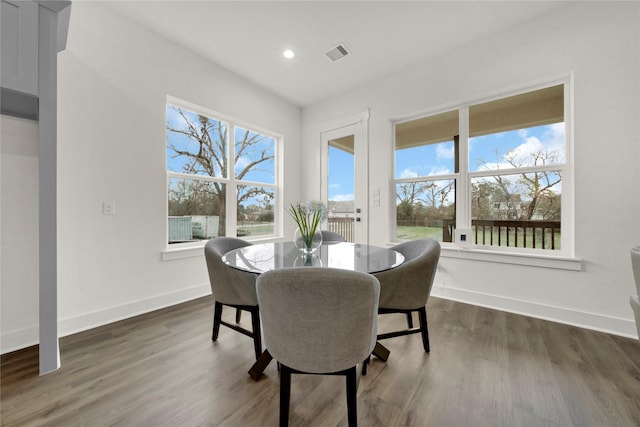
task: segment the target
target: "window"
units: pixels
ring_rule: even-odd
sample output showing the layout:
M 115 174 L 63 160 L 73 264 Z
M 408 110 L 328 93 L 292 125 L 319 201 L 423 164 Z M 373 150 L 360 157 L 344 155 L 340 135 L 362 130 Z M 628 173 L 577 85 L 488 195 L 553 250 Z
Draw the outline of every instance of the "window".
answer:
M 166 150 L 168 193 L 168 241 L 169 245 L 210 239 L 216 236 L 234 236 L 250 238 L 275 235 L 277 182 L 275 165 L 277 137 L 220 117 L 194 105 L 172 100 L 166 107 Z
M 458 111 L 452 111 L 396 125 L 396 168 L 395 172 L 396 184 L 396 235 L 397 239 L 434 238 L 440 241 L 451 241 L 450 231 L 455 228 L 456 216 L 456 183 L 458 178 L 459 156 L 457 135 L 459 126 Z
M 567 220 L 563 220 L 562 209 L 570 204 L 561 184 L 567 180 L 569 171 L 566 159 L 567 146 L 565 127 L 565 83 L 480 103 L 472 103 L 447 112 L 396 123 L 395 134 L 396 239 L 431 237 L 443 242 L 455 242 L 455 228 L 470 230 L 471 241 L 478 246 L 522 252 L 545 251 L 563 252 L 564 245 L 570 246 L 567 233 L 561 233 L 567 226 Z

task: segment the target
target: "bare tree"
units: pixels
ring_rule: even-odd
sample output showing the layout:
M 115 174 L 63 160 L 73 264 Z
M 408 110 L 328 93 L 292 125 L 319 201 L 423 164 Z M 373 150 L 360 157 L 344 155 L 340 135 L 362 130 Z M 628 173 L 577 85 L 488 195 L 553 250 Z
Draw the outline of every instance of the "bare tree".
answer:
M 561 182 L 561 177 L 556 171 L 540 171 L 518 174 L 516 170 L 517 179 L 511 178 L 505 174 L 497 174 L 492 177 L 493 183 L 484 180 L 484 187 L 478 186 L 474 189 L 480 192 L 477 196 L 480 204 L 480 198 L 490 197 L 495 202 L 506 202 L 506 212 L 500 212 L 500 217 L 513 218 L 517 216 L 521 219 L 530 220 L 537 214 L 546 219 L 559 219 L 560 203 L 559 196 L 553 192 L 554 186 Z M 502 161 L 515 168 L 519 168 L 527 166 L 539 166 L 558 163 L 560 152 L 541 148 L 536 151 L 532 152 L 525 156 L 515 150 L 510 151 L 502 157 Z M 491 169 L 488 162 L 483 161 L 481 168 L 488 170 L 501 170 L 498 152 L 496 151 L 497 160 Z M 490 213 L 485 209 L 481 209 L 478 204 L 477 215 Z M 523 208 L 518 216 L 518 206 Z M 492 212 L 491 216 L 495 217 L 496 213 Z M 524 204 L 522 198 L 528 201 Z
M 182 135 L 197 144 L 196 149 L 190 150 L 175 143 L 168 138 L 167 143 L 168 148 L 174 153 L 171 158 L 181 158 L 185 160 L 181 172 L 188 174 L 216 177 L 226 177 L 235 171 L 229 171 L 227 124 L 223 122 L 198 114 L 195 121 L 179 107 L 171 107 L 183 119 L 185 127 L 175 127 L 167 124 L 167 131 L 177 135 Z M 263 135 L 245 130 L 240 138 L 236 137 L 234 149 L 234 160 L 236 165 L 240 164 L 240 159 L 248 157 L 250 161 L 242 166 L 241 170 L 236 173 L 235 177 L 239 180 L 243 179 L 249 172 L 259 170 L 260 165 L 273 160 L 273 153 L 266 149 L 259 149 L 258 144 L 265 138 Z M 226 213 L 225 201 L 226 197 L 226 184 L 218 182 L 211 182 L 206 186 L 212 188 L 211 196 L 217 199 L 218 213 L 220 217 L 220 232 L 224 232 Z M 273 196 L 272 192 L 259 187 L 245 187 L 238 193 L 238 206 L 248 199 L 263 195 L 270 201 Z
M 451 192 L 455 190 L 455 183 L 452 179 L 443 184 L 441 181 L 432 181 L 410 182 L 399 184 L 396 195 L 398 200 L 397 209 L 397 217 L 401 220 L 426 221 L 438 219 L 443 219 L 449 216 L 453 216 L 455 210 L 446 205 Z
M 559 212 L 559 208 L 557 200 L 555 204 L 548 201 L 551 199 L 557 199 L 554 195 L 552 188 L 556 185 L 561 182 L 561 175 L 554 171 L 540 171 L 531 173 L 521 173 L 519 180 L 519 184 L 523 186 L 531 201 L 528 204 L 524 215 L 524 219 L 531 220 L 542 204 L 547 205 L 548 210 L 545 216 L 549 216 L 549 212 Z M 558 151 L 552 151 L 541 149 L 530 154 L 531 163 L 528 165 L 538 166 L 557 163 L 559 155 Z M 505 160 L 514 167 L 519 167 L 523 166 L 517 159 L 516 154 L 512 151 L 505 155 Z
M 494 183 L 487 180 L 482 180 L 476 183 L 472 183 L 472 217 L 475 219 L 491 219 L 493 218 L 491 205 L 494 199 L 499 198 L 495 196 L 502 193 L 501 192 Z
M 422 200 L 420 196 L 429 186 L 429 183 L 423 182 L 410 182 L 404 183 L 398 186 L 397 196 L 399 203 L 403 203 L 413 205 Z

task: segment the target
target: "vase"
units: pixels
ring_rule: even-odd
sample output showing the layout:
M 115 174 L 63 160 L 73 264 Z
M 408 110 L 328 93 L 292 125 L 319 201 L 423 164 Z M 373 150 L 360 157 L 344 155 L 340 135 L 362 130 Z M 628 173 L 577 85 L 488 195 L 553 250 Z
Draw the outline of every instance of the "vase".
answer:
M 294 235 L 294 244 L 299 250 L 305 254 L 311 254 L 319 248 L 322 243 L 322 234 L 320 230 L 316 230 L 312 236 L 305 236 L 301 233 L 299 228 L 296 228 Z
M 322 261 L 317 253 L 304 253 L 300 252 L 302 253 L 295 259 L 293 266 L 296 267 L 323 267 Z

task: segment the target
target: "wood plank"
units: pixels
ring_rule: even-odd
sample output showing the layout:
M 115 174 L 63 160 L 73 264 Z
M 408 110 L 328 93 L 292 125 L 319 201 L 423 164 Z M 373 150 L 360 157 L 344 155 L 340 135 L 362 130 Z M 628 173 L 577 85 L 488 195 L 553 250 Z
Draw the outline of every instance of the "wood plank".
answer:
M 387 363 L 373 357 L 366 376 L 361 378 L 358 394 L 358 413 L 360 426 L 567 426 L 640 425 L 640 343 L 634 340 L 431 297 L 428 308 L 432 353 L 424 353 L 419 334 L 384 340 L 391 353 Z M 142 425 L 167 426 L 199 425 L 232 426 L 261 426 L 278 424 L 279 378 L 275 363 L 270 364 L 259 381 L 252 380 L 246 372 L 255 361 L 252 340 L 223 326 L 217 343 L 210 340 L 213 306 L 210 296 L 60 339 L 62 369 L 39 378 L 37 346 L 2 356 L 1 419 L 2 426 L 61 425 L 121 426 Z M 290 426 L 347 426 L 345 382 L 343 377 L 292 375 Z M 407 325 L 405 315 L 380 315 L 380 331 Z M 224 317 L 233 323 L 236 311 L 225 310 Z M 241 322 L 250 328 L 248 316 Z

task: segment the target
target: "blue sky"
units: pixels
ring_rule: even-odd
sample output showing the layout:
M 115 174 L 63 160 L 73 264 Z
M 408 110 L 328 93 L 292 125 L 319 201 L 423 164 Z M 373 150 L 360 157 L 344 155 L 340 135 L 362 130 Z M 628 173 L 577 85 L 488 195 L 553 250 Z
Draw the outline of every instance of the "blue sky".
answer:
M 347 152 L 331 146 L 329 146 L 329 155 L 328 166 L 329 180 L 328 182 L 329 186 L 328 190 L 329 200 L 336 201 L 345 201 L 354 199 L 354 158 L 353 154 Z
M 486 170 L 502 170 L 514 167 L 507 162 L 507 156 L 518 165 L 531 165 L 531 154 L 542 150 L 561 153 L 556 162 L 564 162 L 562 157 L 564 142 L 564 123 L 553 124 L 493 134 L 471 138 L 469 144 L 469 166 L 471 171 Z M 396 151 L 395 177 L 400 178 L 443 175 L 454 173 L 454 141 L 440 143 L 421 146 Z M 354 175 L 353 154 L 329 146 L 329 200 L 339 201 L 353 200 L 354 188 Z M 273 138 L 265 137 L 243 155 L 236 164 L 236 174 L 253 159 L 259 158 L 262 149 L 272 154 L 275 146 Z M 274 162 L 265 162 L 257 169 L 246 175 L 244 179 L 259 182 L 274 183 Z M 186 137 L 167 131 L 167 141 L 195 153 L 199 148 L 198 144 Z M 167 106 L 167 124 L 177 128 L 184 128 L 186 123 L 173 107 Z M 172 158 L 173 151 L 167 147 L 167 168 L 181 173 L 184 162 L 183 158 Z M 236 126 L 236 140 L 243 138 L 245 129 Z M 183 110 L 192 122 L 197 123 L 197 114 Z M 250 132 L 250 136 L 254 136 L 255 132 Z M 220 170 L 215 172 L 219 177 Z
M 267 154 L 273 156 L 275 147 L 275 140 L 271 137 L 267 137 L 263 135 L 260 141 L 244 151 L 242 156 L 236 162 L 235 169 L 236 173 L 240 172 L 253 160 L 260 158 L 262 150 L 265 150 Z M 264 162 L 243 177 L 244 180 L 273 184 L 275 182 L 274 169 L 274 162 L 273 160 Z M 166 131 L 167 143 L 171 143 L 181 150 L 187 150 L 192 153 L 197 153 L 199 149 L 199 144 L 186 136 L 172 132 Z M 174 107 L 167 105 L 166 112 L 166 119 L 169 126 L 179 129 L 187 129 L 187 124 L 183 117 L 181 117 Z M 175 157 L 175 152 L 167 146 L 167 166 L 168 170 L 179 172 L 183 172 L 183 167 L 187 158 L 184 156 Z M 237 142 L 241 142 L 245 135 L 245 129 L 236 125 L 235 132 L 235 138 Z M 188 119 L 194 124 L 199 125 L 197 114 L 184 109 L 182 109 Z M 220 169 L 216 167 L 215 172 L 215 177 L 221 177 L 221 173 Z M 259 135 L 256 132 L 250 131 L 249 138 Z M 220 123 L 212 119 L 217 126 Z M 226 128 L 226 123 L 222 125 Z
M 541 126 L 470 138 L 469 163 L 471 171 L 513 168 L 506 160 L 505 156 L 509 153 L 518 165 L 531 165 L 531 154 L 542 150 L 564 152 L 564 123 Z M 423 176 L 433 176 L 454 173 L 454 145 L 452 141 L 400 150 L 396 151 L 396 178 L 405 178 Z M 330 146 L 329 151 L 329 200 L 353 200 L 353 155 Z M 564 162 L 561 156 L 556 162 Z
M 563 154 L 564 136 L 564 123 L 557 124 L 541 126 L 493 134 L 471 138 L 469 142 L 469 166 L 471 171 L 506 169 L 514 167 L 507 162 L 506 157 L 508 152 L 518 166 L 532 165 L 531 154 L 541 151 L 557 151 Z M 422 176 L 433 176 L 454 173 L 454 145 L 452 141 L 399 150 L 396 153 L 396 178 L 406 178 Z M 562 157 L 555 162 L 564 162 Z

